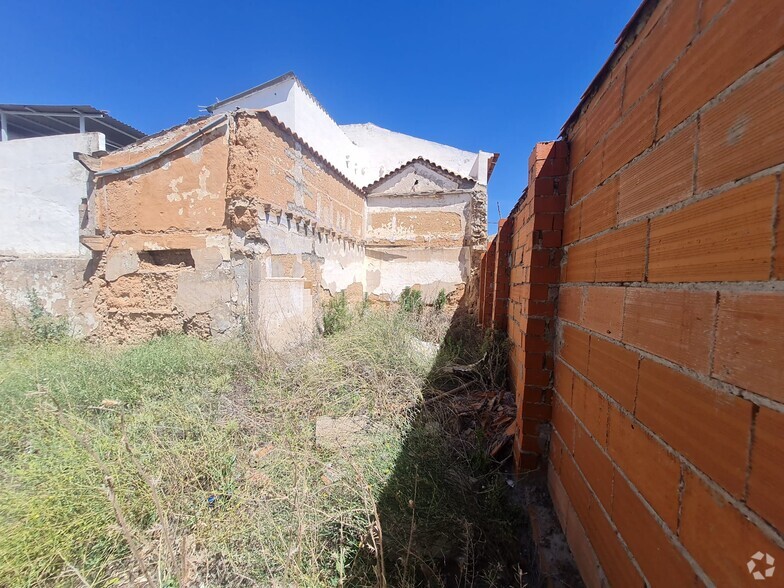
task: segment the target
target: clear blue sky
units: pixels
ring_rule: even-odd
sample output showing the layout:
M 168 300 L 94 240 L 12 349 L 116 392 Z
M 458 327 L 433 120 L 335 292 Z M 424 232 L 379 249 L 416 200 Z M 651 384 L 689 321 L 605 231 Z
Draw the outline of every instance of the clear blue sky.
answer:
M 490 184 L 490 221 L 497 221 L 497 202 L 505 216 L 526 184 L 526 161 L 535 141 L 555 139 L 585 88 L 609 55 L 616 38 L 639 4 L 639 0 L 561 0 L 401 1 L 397 2 L 280 0 L 272 2 L 110 0 L 103 2 L 4 0 L 0 52 L 0 103 L 91 104 L 150 134 L 199 114 L 197 106 L 214 102 L 293 69 L 339 123 L 369 123 L 465 149 L 501 152 L 501 157 Z

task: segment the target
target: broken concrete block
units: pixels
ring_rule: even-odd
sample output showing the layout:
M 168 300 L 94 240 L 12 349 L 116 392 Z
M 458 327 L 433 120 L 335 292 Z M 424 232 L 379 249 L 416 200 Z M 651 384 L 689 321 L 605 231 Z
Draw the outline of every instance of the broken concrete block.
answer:
M 105 279 L 110 282 L 116 281 L 119 277 L 136 272 L 139 268 L 140 263 L 139 258 L 136 252 L 132 250 L 126 250 L 111 254 L 107 260 L 105 272 Z
M 191 252 L 197 270 L 209 271 L 217 269 L 223 261 L 223 252 L 217 247 L 208 247 L 203 249 L 192 249 Z

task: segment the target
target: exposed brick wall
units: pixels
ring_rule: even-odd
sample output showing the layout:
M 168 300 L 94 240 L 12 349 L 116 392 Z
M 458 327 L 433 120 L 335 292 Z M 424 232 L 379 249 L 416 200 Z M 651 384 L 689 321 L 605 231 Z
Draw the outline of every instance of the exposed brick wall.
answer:
M 514 223 L 501 219 L 498 225 L 498 231 L 496 235 L 490 242 L 479 263 L 479 295 L 477 303 L 477 317 L 480 325 L 485 329 L 507 330 L 507 315 L 510 284 L 510 267 L 511 237 Z
M 510 271 L 511 237 L 514 224 L 506 219 L 499 219 L 497 236 L 494 242 L 497 249 L 495 263 L 492 320 L 493 328 L 497 330 L 505 330 L 507 326 L 507 317 L 510 286 Z
M 492 328 L 492 317 L 495 293 L 496 248 L 498 239 L 496 238 L 490 242 L 486 251 L 482 257 L 480 265 L 480 288 L 478 304 L 478 320 L 480 325 L 484 328 Z
M 527 403 L 529 391 L 551 405 L 547 474 L 553 500 L 584 579 L 590 585 L 742 585 L 755 583 L 745 564 L 757 550 L 784 561 L 784 467 L 784 200 L 781 196 L 781 174 L 784 168 L 784 23 L 780 3 L 763 0 L 670 0 L 646 3 L 564 132 L 569 147 L 568 194 L 563 220 L 563 246 L 537 257 L 531 228 L 553 222 L 535 207 L 541 177 L 529 177 L 529 196 L 519 203 L 507 223 L 514 223 L 508 332 L 514 346 L 510 359 L 519 402 L 518 464 L 532 468 L 544 437 L 540 417 L 548 413 Z M 557 289 L 557 318 L 547 317 Z M 563 253 L 561 269 L 546 266 Z M 530 310 L 533 301 L 543 303 L 537 314 Z M 784 569 L 772 581 L 782 582 Z
M 539 466 L 547 441 L 547 430 L 541 426 L 549 422 L 551 406 L 550 401 L 552 380 L 555 301 L 561 261 L 561 240 L 566 183 L 567 161 L 567 148 L 564 142 L 538 143 L 529 160 L 529 185 L 526 193 L 512 212 L 512 217 L 504 226 L 514 225 L 503 234 L 511 233 L 510 270 L 510 287 L 507 331 L 513 346 L 509 361 L 511 381 L 515 392 L 517 405 L 517 431 L 514 450 L 515 463 L 518 470 L 531 469 Z

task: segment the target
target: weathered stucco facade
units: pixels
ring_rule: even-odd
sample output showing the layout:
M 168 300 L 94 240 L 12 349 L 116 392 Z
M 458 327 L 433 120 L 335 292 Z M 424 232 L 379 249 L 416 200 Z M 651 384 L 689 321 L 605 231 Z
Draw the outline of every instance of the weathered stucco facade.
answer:
M 317 327 L 323 302 L 343 291 L 352 302 L 367 297 L 393 302 L 407 285 L 422 289 L 425 299 L 434 299 L 441 289 L 459 299 L 473 273 L 476 253 L 486 246 L 487 177 L 495 159 L 393 133 L 370 125 L 359 125 L 346 135 L 294 76 L 276 81 L 274 96 L 286 88 L 297 106 L 259 109 L 241 108 L 244 96 L 231 108 L 188 122 L 110 153 L 75 155 L 89 174 L 89 190 L 78 221 L 81 246 L 92 255 L 83 258 L 84 270 L 66 299 L 82 301 L 63 310 L 63 314 L 90 316 L 79 328 L 85 336 L 122 342 L 138 340 L 166 332 L 188 332 L 203 336 L 221 336 L 246 330 L 276 350 L 308 337 Z M 296 118 L 297 126 L 329 150 L 329 160 L 275 114 Z M 382 134 L 390 146 L 373 160 L 364 147 Z M 351 145 L 344 170 L 338 167 L 344 145 Z M 482 175 L 473 171 L 481 158 Z M 390 160 L 400 163 L 390 172 Z M 437 163 L 424 156 L 441 157 Z
M 462 285 L 468 282 L 472 268 L 471 251 L 483 246 L 486 236 L 486 191 L 476 187 L 476 182 L 444 170 L 428 160 L 419 159 L 392 172 L 367 189 L 367 287 L 372 295 L 393 299 L 405 286 L 413 286 L 422 290 L 425 299 L 433 299 L 441 289 L 450 294 L 457 290 L 462 294 Z

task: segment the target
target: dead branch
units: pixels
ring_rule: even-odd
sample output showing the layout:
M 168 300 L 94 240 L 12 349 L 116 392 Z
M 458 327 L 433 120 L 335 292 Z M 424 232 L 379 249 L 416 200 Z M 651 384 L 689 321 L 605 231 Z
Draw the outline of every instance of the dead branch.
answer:
M 161 529 L 173 569 L 173 571 L 180 585 L 183 585 L 183 574 L 180 568 L 172 539 L 171 532 L 156 481 L 145 471 L 137 457 L 135 455 L 129 443 L 125 427 L 124 416 L 121 417 L 122 442 L 127 452 L 139 475 L 145 483 L 150 489 L 154 505 L 161 525 Z
M 470 381 L 462 384 L 451 390 L 442 393 L 424 400 L 423 404 L 427 405 L 438 401 L 442 399 L 453 395 L 463 391 L 470 387 L 475 382 Z

